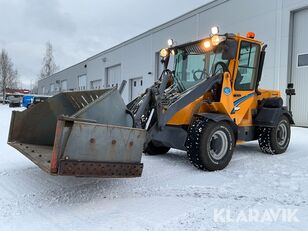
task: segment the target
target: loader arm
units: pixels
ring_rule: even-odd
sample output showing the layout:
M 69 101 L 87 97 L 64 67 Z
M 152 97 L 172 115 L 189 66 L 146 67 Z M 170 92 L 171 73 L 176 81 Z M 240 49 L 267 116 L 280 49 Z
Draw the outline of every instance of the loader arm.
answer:
M 171 104 L 165 112 L 157 112 L 159 113 L 158 122 L 159 127 L 165 126 L 170 119 L 178 112 L 182 109 L 202 96 L 211 89 L 212 89 L 214 85 L 223 83 L 222 82 L 223 76 L 223 74 L 218 74 L 205 80 L 201 82 L 189 89 L 182 93 L 180 97 L 175 102 Z

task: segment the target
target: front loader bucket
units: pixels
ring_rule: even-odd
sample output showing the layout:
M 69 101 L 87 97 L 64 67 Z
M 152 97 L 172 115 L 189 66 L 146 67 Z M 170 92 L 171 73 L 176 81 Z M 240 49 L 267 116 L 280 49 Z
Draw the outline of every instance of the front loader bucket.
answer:
M 22 112 L 14 111 L 12 114 L 8 143 L 10 145 L 18 150 L 43 170 L 51 174 L 56 175 L 91 176 L 100 177 L 136 177 L 141 175 L 143 167 L 141 162 L 141 158 L 145 136 L 145 130 L 133 128 L 134 121 L 132 115 L 127 110 L 123 100 L 116 89 L 75 92 L 68 92 L 62 93 L 50 98 L 45 102 L 37 104 Z

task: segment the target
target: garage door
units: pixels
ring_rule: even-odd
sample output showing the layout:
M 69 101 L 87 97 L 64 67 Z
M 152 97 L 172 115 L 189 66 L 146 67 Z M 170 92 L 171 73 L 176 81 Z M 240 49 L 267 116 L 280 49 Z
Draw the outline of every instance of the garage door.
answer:
M 139 95 L 143 93 L 143 78 L 141 77 L 137 78 L 135 78 L 130 80 L 131 97 L 130 97 L 131 99 L 129 100 L 132 100 L 139 96 Z
M 100 89 L 101 88 L 102 80 L 93 80 L 95 81 L 91 81 L 91 89 Z
M 67 80 L 63 80 L 62 82 L 61 80 L 61 91 L 67 91 Z
M 308 64 L 308 33 L 307 29 L 308 15 L 308 9 L 302 10 L 294 14 L 293 48 L 292 61 L 292 71 L 291 82 L 293 82 L 296 91 L 296 95 L 292 97 L 292 108 L 296 125 L 301 126 L 308 126 Z
M 107 76 L 106 83 L 107 87 L 111 87 L 118 86 L 121 84 L 121 65 L 115 65 L 117 66 L 108 67 L 107 70 Z
M 78 76 L 78 90 L 86 90 L 87 88 L 87 75 L 80 75 L 82 76 Z

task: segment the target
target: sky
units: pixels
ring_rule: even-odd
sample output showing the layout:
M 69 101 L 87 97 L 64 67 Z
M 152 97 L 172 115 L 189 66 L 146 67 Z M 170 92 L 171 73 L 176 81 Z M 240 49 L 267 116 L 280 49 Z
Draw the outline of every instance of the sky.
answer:
M 21 87 L 28 88 L 37 79 L 42 63 L 42 59 L 45 52 L 45 47 L 47 40 L 52 43 L 54 50 L 55 63 L 62 69 L 66 68 L 102 51 L 133 37 L 165 22 L 207 3 L 210 0 L 108 0 L 6 0 L 0 0 L 0 49 L 6 49 L 19 73 L 19 78 L 21 82 Z

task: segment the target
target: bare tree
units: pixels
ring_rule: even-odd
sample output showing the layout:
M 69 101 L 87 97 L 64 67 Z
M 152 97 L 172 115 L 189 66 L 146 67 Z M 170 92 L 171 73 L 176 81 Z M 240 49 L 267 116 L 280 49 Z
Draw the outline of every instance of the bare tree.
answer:
M 33 84 L 33 86 L 32 84 L 30 91 L 31 89 L 31 93 L 36 94 L 38 94 L 38 82 L 36 79 Z
M 53 47 L 51 43 L 49 42 L 47 42 L 46 45 L 46 50 L 45 54 L 43 58 L 41 71 L 40 72 L 39 79 L 43 79 L 47 77 L 48 77 L 56 72 L 59 68 L 55 63 L 53 53 Z
M 3 97 L 3 103 L 5 103 L 6 89 L 9 88 L 15 88 L 17 87 L 18 73 L 17 69 L 14 69 L 14 67 L 13 63 L 9 57 L 8 52 L 4 49 L 2 49 L 0 55 L 0 84 Z

